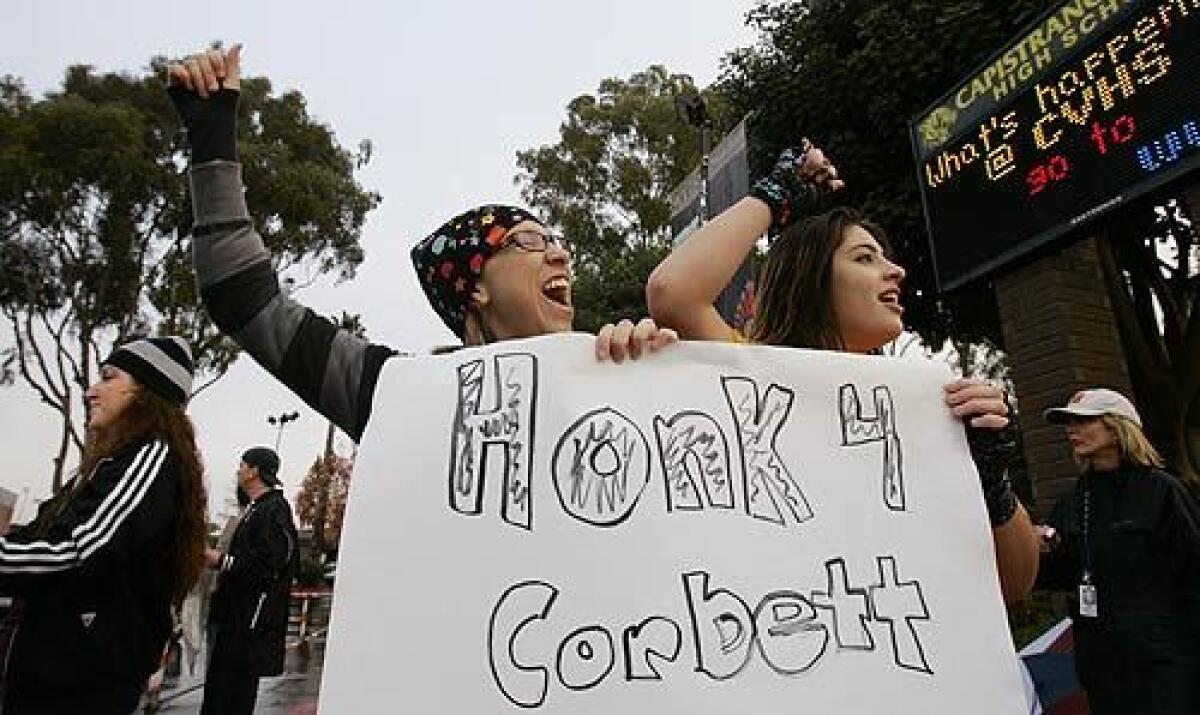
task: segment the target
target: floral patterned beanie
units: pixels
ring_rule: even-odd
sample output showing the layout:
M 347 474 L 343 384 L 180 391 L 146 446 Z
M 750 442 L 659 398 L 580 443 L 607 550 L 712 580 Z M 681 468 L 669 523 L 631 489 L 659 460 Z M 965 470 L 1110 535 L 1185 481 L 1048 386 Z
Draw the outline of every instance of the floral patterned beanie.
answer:
M 418 279 L 424 290 L 431 305 L 445 323 L 460 339 L 464 338 L 466 311 L 485 263 L 501 247 L 503 239 L 510 229 L 525 221 L 541 222 L 529 212 L 517 207 L 502 205 L 485 205 L 467 211 L 450 220 L 414 246 L 411 255 Z

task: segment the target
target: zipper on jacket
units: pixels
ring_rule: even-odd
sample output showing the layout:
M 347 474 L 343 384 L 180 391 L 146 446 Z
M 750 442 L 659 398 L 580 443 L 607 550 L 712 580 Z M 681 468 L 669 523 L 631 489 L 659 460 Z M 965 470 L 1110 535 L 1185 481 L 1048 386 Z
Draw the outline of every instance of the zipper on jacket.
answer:
M 260 594 L 260 596 L 250 624 L 250 629 L 253 630 L 256 626 L 258 620 L 260 616 L 265 601 L 267 597 L 267 593 L 265 591 Z

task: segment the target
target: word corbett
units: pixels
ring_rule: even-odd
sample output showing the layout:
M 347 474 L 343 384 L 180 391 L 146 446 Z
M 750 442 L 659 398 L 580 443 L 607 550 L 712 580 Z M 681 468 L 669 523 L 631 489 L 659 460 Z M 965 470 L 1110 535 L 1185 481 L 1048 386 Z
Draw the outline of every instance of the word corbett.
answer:
M 566 691 L 583 692 L 610 681 L 654 686 L 669 678 L 686 677 L 685 668 L 717 682 L 735 678 L 756 661 L 781 677 L 798 676 L 814 668 L 824 657 L 865 657 L 878 650 L 884 661 L 918 676 L 930 676 L 933 672 L 918 633 L 932 621 L 920 583 L 901 579 L 894 556 L 877 557 L 878 581 L 863 588 L 851 585 L 843 558 L 827 560 L 824 587 L 804 593 L 789 589 L 772 591 L 751 602 L 732 589 L 719 587 L 709 573 L 695 570 L 681 575 L 682 599 L 687 616 L 654 615 L 616 630 L 603 625 L 567 623 L 554 612 L 561 591 L 551 583 L 529 580 L 510 586 L 495 603 L 488 625 L 489 664 L 496 687 L 509 702 L 524 709 L 544 706 L 553 680 Z

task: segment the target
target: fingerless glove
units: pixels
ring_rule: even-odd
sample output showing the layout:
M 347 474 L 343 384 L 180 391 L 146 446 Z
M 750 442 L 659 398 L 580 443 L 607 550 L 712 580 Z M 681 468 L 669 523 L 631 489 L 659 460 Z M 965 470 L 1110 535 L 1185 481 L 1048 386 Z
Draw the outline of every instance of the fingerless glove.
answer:
M 801 146 L 787 149 L 780 154 L 771 172 L 754 183 L 749 193 L 767 204 L 771 213 L 770 235 L 777 235 L 800 216 L 815 212 L 825 191 L 818 184 L 800 173 L 811 146 L 806 140 Z
M 206 98 L 202 98 L 196 93 L 181 86 L 176 86 L 168 88 L 168 93 L 179 117 L 186 130 L 188 143 L 191 149 L 191 161 L 194 165 L 216 160 L 238 161 L 236 127 L 237 109 L 240 92 L 232 89 L 222 89 Z
M 1009 467 L 1016 450 L 1016 422 L 1010 420 L 1008 426 L 1000 430 L 978 428 L 967 425 L 967 437 L 972 458 L 976 465 L 991 525 L 995 528 L 1005 525 L 1015 514 L 1018 502 L 1009 477 Z

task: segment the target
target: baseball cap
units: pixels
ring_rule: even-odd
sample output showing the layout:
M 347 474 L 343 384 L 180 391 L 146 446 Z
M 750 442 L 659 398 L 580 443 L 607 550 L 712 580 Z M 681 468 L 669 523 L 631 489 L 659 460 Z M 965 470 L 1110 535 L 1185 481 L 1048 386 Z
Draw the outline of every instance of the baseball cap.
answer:
M 280 482 L 277 475 L 280 464 L 279 458 L 275 451 L 266 447 L 258 446 L 246 450 L 242 456 L 242 461 L 248 466 L 257 468 L 260 479 L 268 485 L 279 486 Z
M 1048 409 L 1044 413 L 1045 418 L 1052 423 L 1065 423 L 1071 416 L 1092 417 L 1112 415 L 1126 418 L 1141 427 L 1142 423 L 1136 408 L 1128 398 L 1116 391 L 1104 387 L 1078 391 L 1071 398 L 1066 406 Z

